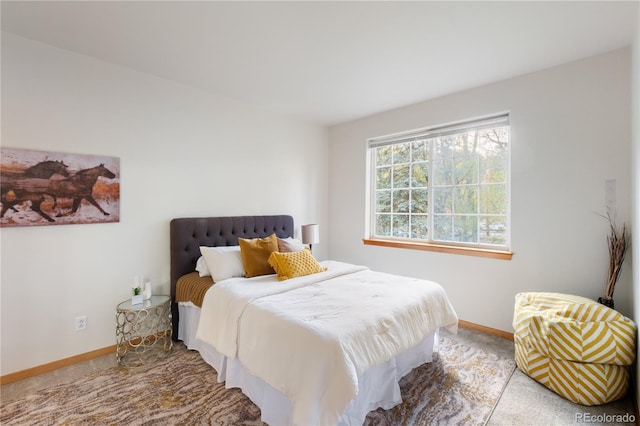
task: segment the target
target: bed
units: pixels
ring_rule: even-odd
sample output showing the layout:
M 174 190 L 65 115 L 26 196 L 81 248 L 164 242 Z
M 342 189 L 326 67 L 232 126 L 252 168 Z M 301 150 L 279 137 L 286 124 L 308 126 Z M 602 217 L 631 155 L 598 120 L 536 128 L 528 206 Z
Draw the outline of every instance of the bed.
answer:
M 437 333 L 442 326 L 457 332 L 457 316 L 441 286 L 432 282 L 376 272 L 362 266 L 333 261 L 319 262 L 315 273 L 281 281 L 269 274 L 247 278 L 236 276 L 219 281 L 202 291 L 201 303 L 193 303 L 179 294 L 185 279 L 196 275 L 196 263 L 201 256 L 200 246 L 235 249 L 240 239 L 291 239 L 294 235 L 294 220 L 289 215 L 175 218 L 170 223 L 171 284 L 173 340 L 182 340 L 189 349 L 197 350 L 205 361 L 213 367 L 227 388 L 238 387 L 261 409 L 261 420 L 270 425 L 362 424 L 368 412 L 378 408 L 388 409 L 402 402 L 398 381 L 414 368 L 432 360 L 433 351 L 437 348 Z

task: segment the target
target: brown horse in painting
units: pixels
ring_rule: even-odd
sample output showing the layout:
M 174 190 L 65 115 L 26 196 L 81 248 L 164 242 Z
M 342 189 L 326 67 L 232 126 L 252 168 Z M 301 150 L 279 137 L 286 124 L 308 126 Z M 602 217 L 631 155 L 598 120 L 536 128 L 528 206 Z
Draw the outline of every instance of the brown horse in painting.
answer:
M 4 172 L 0 173 L 0 200 L 2 204 L 2 209 L 0 212 L 0 217 L 4 217 L 7 210 L 10 209 L 17 212 L 15 205 L 28 201 L 31 203 L 31 209 L 39 214 L 47 220 L 53 222 L 54 220 L 41 210 L 40 206 L 44 200 L 43 194 L 35 192 L 31 192 L 27 189 L 21 187 L 28 181 L 43 181 L 47 182 L 53 176 L 57 174 L 64 177 L 68 177 L 69 173 L 67 169 L 68 166 L 61 161 L 46 160 L 38 163 L 28 168 L 23 172 Z
M 74 175 L 66 179 L 50 181 L 49 187 L 41 192 L 56 198 L 73 198 L 73 204 L 72 209 L 66 213 L 59 213 L 57 217 L 67 216 L 75 213 L 78 209 L 82 200 L 85 199 L 97 208 L 105 215 L 110 215 L 97 202 L 92 196 L 94 186 L 99 177 L 104 177 L 110 179 L 114 178 L 116 175 L 102 164 L 89 169 L 84 169 L 79 171 Z
M 62 161 L 47 160 L 38 163 L 26 169 L 24 173 L 24 177 L 40 178 L 50 179 L 53 175 L 58 174 L 65 177 L 69 176 L 68 169 L 67 171 L 68 166 Z

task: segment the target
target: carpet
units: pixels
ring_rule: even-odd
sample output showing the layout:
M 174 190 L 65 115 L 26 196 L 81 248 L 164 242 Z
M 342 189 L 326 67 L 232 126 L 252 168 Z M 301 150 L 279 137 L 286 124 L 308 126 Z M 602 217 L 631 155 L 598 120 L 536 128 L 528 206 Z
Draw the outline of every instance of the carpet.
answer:
M 237 389 L 225 389 L 223 383 L 217 383 L 214 370 L 201 359 L 198 353 L 186 350 L 183 344 L 178 344 L 167 358 L 152 365 L 134 368 L 116 367 L 88 375 L 70 384 L 53 386 L 21 399 L 1 404 L 0 425 L 156 425 L 262 425 L 259 409 Z M 377 409 L 367 416 L 365 425 L 436 425 L 440 424 L 483 425 L 488 419 L 515 368 L 513 357 L 506 357 L 487 351 L 457 336 L 443 333 L 439 342 L 439 349 L 432 362 L 416 368 L 402 379 L 401 386 L 403 402 L 390 410 Z

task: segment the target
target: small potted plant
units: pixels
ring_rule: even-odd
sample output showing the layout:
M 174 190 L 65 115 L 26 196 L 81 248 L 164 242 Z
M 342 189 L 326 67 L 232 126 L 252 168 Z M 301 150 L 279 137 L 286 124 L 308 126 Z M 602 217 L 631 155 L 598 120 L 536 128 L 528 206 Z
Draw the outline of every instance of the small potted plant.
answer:
M 624 223 L 622 226 L 617 226 L 613 217 L 607 213 L 607 218 L 609 222 L 609 233 L 607 237 L 609 256 L 609 262 L 607 278 L 607 282 L 605 288 L 604 296 L 598 298 L 598 302 L 603 304 L 613 309 L 614 305 L 613 296 L 616 284 L 627 252 L 629 248 L 631 239 L 629 231 Z
M 134 283 L 132 288 L 133 294 L 131 303 L 132 305 L 141 304 L 143 301 L 142 288 L 141 290 L 140 280 L 138 276 L 137 275 L 134 279 Z

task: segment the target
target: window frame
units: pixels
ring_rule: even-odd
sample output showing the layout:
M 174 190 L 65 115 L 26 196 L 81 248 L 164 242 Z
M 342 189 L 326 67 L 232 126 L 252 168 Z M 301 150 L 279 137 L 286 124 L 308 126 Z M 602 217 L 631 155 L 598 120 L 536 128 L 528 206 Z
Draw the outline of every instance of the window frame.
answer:
M 443 125 L 435 126 L 368 139 L 366 143 L 366 212 L 364 244 L 391 247 L 414 249 L 504 259 L 508 260 L 512 258 L 511 243 L 511 130 L 511 119 L 509 111 Z M 428 203 L 427 216 L 428 230 L 427 239 L 405 238 L 400 237 L 375 235 L 377 174 L 376 159 L 376 148 L 427 139 L 502 126 L 508 126 L 508 141 L 504 168 L 506 176 L 505 183 L 506 199 L 505 220 L 506 226 L 505 245 L 500 245 L 434 240 L 432 232 L 434 220 L 434 186 L 434 173 L 433 160 L 434 144 L 430 142 L 428 148 L 429 155 L 428 162 Z M 478 218 L 483 215 L 479 209 L 473 216 Z M 474 185 L 480 189 L 481 181 Z M 412 159 L 409 164 L 414 164 Z M 456 187 L 455 183 L 452 188 Z

